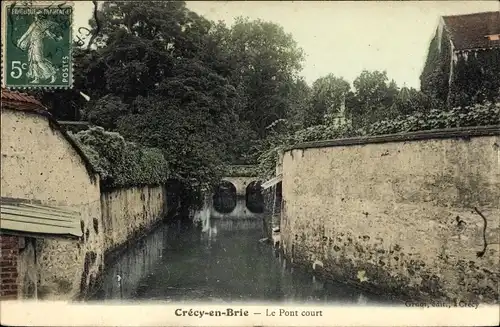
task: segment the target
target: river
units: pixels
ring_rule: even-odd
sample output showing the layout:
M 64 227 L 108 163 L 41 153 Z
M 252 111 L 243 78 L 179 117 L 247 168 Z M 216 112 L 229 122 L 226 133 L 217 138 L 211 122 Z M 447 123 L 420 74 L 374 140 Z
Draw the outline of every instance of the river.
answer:
M 165 225 L 161 225 L 150 234 L 127 249 L 106 265 L 103 282 L 91 301 L 127 300 L 138 301 L 148 300 L 167 302 L 190 301 L 220 303 L 238 301 L 263 301 L 326 304 L 390 304 L 390 301 L 361 291 L 343 284 L 330 281 L 326 283 L 305 272 L 289 266 L 286 261 L 268 244 L 263 244 L 258 241 L 262 236 L 262 230 L 228 231 L 209 236 L 203 233 L 190 231 L 181 233 Z

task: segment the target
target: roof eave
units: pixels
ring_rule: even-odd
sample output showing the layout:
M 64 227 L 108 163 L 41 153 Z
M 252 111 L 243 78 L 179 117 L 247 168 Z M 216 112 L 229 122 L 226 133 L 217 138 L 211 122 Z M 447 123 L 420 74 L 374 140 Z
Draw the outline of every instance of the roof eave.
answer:
M 66 240 L 77 242 L 81 242 L 83 238 L 70 234 L 58 234 L 38 233 L 21 231 L 5 229 L 0 229 L 0 235 L 7 235 L 12 236 L 32 238 L 43 239 Z
M 442 16 L 441 19 L 441 23 L 443 24 L 443 28 L 445 29 L 448 36 L 448 39 L 452 47 L 452 49 L 454 49 L 456 48 L 455 44 L 453 40 L 453 34 L 448 27 L 444 18 L 446 17 L 444 16 Z

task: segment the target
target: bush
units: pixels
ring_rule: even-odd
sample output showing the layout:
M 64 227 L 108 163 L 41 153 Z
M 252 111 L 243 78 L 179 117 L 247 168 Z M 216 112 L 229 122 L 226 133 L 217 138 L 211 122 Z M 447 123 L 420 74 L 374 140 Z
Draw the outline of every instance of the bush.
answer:
M 259 175 L 263 178 L 268 178 L 274 175 L 279 152 L 286 147 L 294 146 L 299 143 L 359 136 L 369 136 L 412 132 L 428 130 L 462 127 L 484 126 L 493 125 L 500 125 L 500 103 L 492 104 L 477 105 L 469 107 L 457 108 L 448 111 L 432 110 L 427 113 L 417 113 L 405 116 L 400 116 L 391 120 L 382 120 L 371 124 L 366 127 L 356 130 L 349 127 L 344 127 L 338 128 L 330 125 L 319 125 L 300 130 L 291 135 L 276 136 L 269 146 L 259 155 Z
M 375 135 L 400 133 L 449 128 L 495 125 L 500 125 L 500 102 L 495 104 L 477 105 L 469 107 L 457 108 L 447 111 L 431 110 L 428 114 L 417 113 L 407 116 L 399 117 L 393 120 L 385 120 L 376 122 L 370 125 L 362 134 L 367 135 Z
M 80 146 L 91 162 L 100 176 L 101 184 L 104 188 L 112 188 L 162 184 L 166 182 L 168 174 L 168 167 L 167 162 L 161 150 L 154 148 L 147 148 L 131 142 L 127 142 L 120 134 L 113 132 L 107 132 L 101 127 L 96 127 L 74 134 L 70 134 Z

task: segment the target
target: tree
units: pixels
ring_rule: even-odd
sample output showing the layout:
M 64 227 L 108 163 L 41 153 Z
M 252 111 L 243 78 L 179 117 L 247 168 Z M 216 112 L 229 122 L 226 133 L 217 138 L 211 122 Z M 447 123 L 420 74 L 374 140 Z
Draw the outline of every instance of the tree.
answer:
M 291 88 L 290 94 L 288 97 L 288 105 L 287 118 L 289 129 L 292 131 L 303 128 L 307 123 L 309 119 L 310 111 L 310 106 L 311 88 L 307 84 L 303 78 L 299 78 L 294 82 L 292 83 Z
M 127 104 L 123 103 L 120 97 L 111 93 L 104 96 L 93 102 L 82 111 L 82 115 L 85 120 L 87 120 L 95 125 L 101 126 L 107 130 L 116 130 L 117 126 L 117 122 L 119 118 L 129 113 L 129 107 Z
M 231 84 L 243 93 L 244 105 L 238 113 L 242 120 L 248 122 L 251 128 L 259 138 L 265 137 L 267 132 L 266 127 L 276 120 L 286 118 L 291 105 L 288 100 L 294 88 L 303 58 L 303 53 L 291 36 L 284 31 L 282 27 L 273 23 L 257 20 L 253 21 L 243 18 L 238 18 L 233 26 L 229 29 L 222 23 L 216 24 L 212 32 L 213 38 L 219 42 L 225 55 L 225 70 Z
M 94 30 L 100 29 L 97 48 L 86 51 L 80 62 L 83 73 L 79 83 L 92 100 L 84 111 L 85 118 L 110 130 L 116 130 L 128 140 L 162 150 L 168 163 L 171 178 L 180 182 L 185 190 L 197 190 L 210 187 L 219 181 L 225 164 L 241 156 L 241 145 L 245 143 L 243 131 L 248 127 L 237 117 L 244 98 L 241 91 L 233 86 L 224 74 L 227 63 L 226 52 L 218 46 L 210 33 L 213 23 L 188 10 L 183 2 L 105 2 L 98 14 L 98 21 L 91 21 Z
M 313 83 L 309 103 L 309 111 L 307 114 L 307 120 L 303 127 L 307 127 L 323 123 L 323 117 L 327 114 L 334 114 L 338 112 L 341 106 L 345 105 L 345 102 L 350 90 L 350 84 L 344 78 L 335 77 L 332 73 L 318 79 Z
M 120 118 L 118 122 L 118 131 L 128 139 L 165 150 L 167 160 L 175 178 L 188 184 L 203 186 L 208 186 L 218 182 L 225 161 L 229 160 L 231 149 L 236 146 L 232 141 L 236 139 L 234 126 L 238 126 L 238 118 L 235 112 L 235 107 L 238 103 L 237 95 L 233 87 L 227 84 L 226 80 L 200 64 L 189 60 L 177 63 L 172 77 L 164 79 L 158 87 L 157 94 L 152 94 L 145 97 L 139 96 L 131 103 L 131 113 Z
M 422 92 L 415 89 L 404 86 L 398 93 L 394 100 L 391 110 L 394 113 L 398 115 L 409 115 L 417 112 L 422 113 L 428 112 L 431 108 L 432 104 L 431 98 Z
M 204 40 L 203 36 L 207 34 L 211 26 L 211 22 L 189 10 L 184 1 L 150 1 L 146 2 L 124 1 L 105 1 L 97 15 L 97 22 L 93 17 L 89 22 L 94 31 L 99 30 L 99 36 L 95 39 L 99 47 L 104 47 L 112 42 L 124 32 L 142 39 L 152 41 L 157 41 L 159 46 L 174 57 L 197 57 L 203 51 Z
M 375 71 L 371 72 L 365 70 L 354 80 L 353 85 L 355 89 L 354 93 L 359 104 L 359 108 L 352 108 L 352 114 L 356 124 L 364 124 L 373 122 L 382 119 L 387 118 L 395 114 L 390 110 L 395 98 L 399 91 L 398 87 L 394 81 L 388 82 L 387 72 L 383 71 Z

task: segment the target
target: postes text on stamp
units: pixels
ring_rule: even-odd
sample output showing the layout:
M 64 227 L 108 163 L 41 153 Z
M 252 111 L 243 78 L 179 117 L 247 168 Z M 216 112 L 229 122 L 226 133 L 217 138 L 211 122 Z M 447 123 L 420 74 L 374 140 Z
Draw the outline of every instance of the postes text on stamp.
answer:
M 71 3 L 64 1 L 40 2 L 36 1 L 28 2 L 20 1 L 16 2 L 4 2 L 2 10 L 3 20 L 2 25 L 2 87 L 17 89 L 28 88 L 39 88 L 43 89 L 52 88 L 71 88 L 73 83 L 72 66 L 72 31 L 73 7 Z

